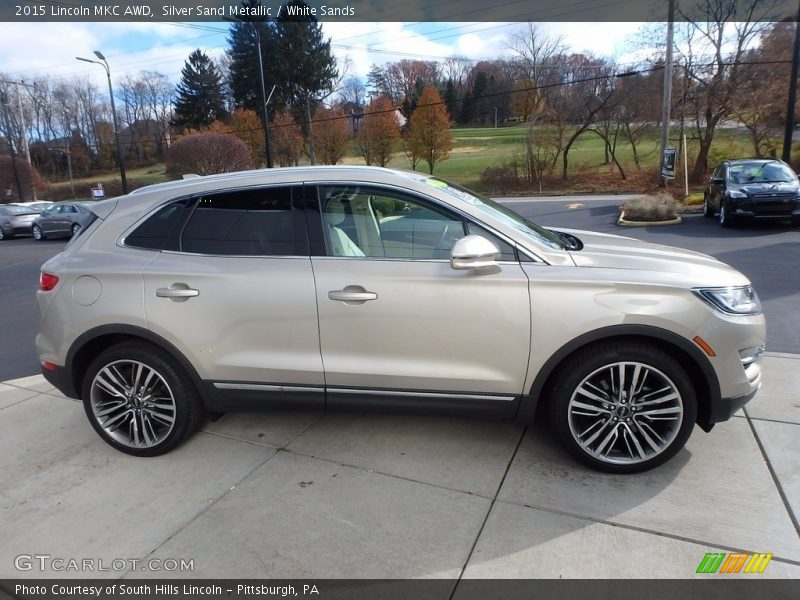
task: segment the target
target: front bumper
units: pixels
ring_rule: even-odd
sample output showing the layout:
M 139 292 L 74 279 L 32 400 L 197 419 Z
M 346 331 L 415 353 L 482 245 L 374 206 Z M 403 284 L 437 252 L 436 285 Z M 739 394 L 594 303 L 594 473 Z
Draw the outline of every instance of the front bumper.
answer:
M 700 423 L 704 430 L 709 431 L 717 423 L 726 421 L 754 397 L 761 387 L 760 381 L 755 388 L 750 392 L 744 395 L 730 398 L 722 398 L 712 399 L 710 403 L 710 410 L 707 419 Z

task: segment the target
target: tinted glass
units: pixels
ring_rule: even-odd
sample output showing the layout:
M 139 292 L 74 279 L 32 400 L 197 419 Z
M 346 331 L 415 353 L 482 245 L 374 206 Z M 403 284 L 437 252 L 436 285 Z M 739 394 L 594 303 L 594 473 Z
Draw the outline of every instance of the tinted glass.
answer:
M 297 254 L 295 235 L 297 217 L 292 208 L 292 189 L 287 187 L 238 191 L 200 197 L 181 237 L 181 251 L 205 254 L 258 256 L 284 256 Z
M 163 206 L 125 238 L 126 246 L 158 250 L 164 249 L 173 229 L 179 221 L 188 202 L 187 198 Z

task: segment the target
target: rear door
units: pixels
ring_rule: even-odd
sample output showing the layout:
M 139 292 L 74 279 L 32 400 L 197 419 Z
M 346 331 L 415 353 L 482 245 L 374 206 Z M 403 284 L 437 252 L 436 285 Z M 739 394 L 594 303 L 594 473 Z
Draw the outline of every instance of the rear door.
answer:
M 453 243 L 465 234 L 466 220 L 460 215 L 426 199 L 399 191 L 366 186 L 319 186 L 317 219 L 312 223 L 313 253 L 313 263 L 319 314 L 320 342 L 325 369 L 328 406 L 347 405 L 393 406 L 436 409 L 457 408 L 465 412 L 510 417 L 515 413 L 527 371 L 530 343 L 530 310 L 528 280 L 516 259 L 514 249 L 505 243 L 500 273 L 482 275 L 450 268 L 449 257 Z M 470 233 L 482 233 L 473 225 Z
M 319 407 L 324 406 L 324 379 L 320 353 L 315 292 L 303 210 L 299 203 L 299 188 L 281 186 L 253 188 L 199 196 L 188 200 L 184 215 L 162 251 L 144 272 L 146 318 L 151 329 L 171 342 L 193 363 L 215 397 L 224 399 L 228 406 L 266 402 Z

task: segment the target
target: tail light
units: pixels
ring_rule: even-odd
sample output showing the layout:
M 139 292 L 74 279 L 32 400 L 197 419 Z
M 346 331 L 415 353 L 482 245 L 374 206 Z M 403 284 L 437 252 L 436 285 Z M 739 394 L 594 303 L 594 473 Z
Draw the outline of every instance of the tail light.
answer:
M 59 279 L 56 275 L 50 274 L 42 271 L 40 274 L 40 280 L 39 289 L 42 291 L 50 291 L 55 288 L 58 283 Z

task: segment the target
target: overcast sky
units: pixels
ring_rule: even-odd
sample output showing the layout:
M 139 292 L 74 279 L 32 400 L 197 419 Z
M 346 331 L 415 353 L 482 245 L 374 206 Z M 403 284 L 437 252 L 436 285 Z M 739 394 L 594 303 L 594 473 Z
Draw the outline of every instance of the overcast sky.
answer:
M 226 49 L 227 23 L 12 23 L 0 22 L 0 71 L 15 78 L 30 80 L 44 75 L 59 78 L 90 75 L 105 89 L 104 73 L 101 68 L 76 61 L 75 56 L 94 58 L 92 50 L 100 50 L 108 58 L 114 79 L 143 70 L 157 70 L 177 83 L 184 62 L 192 50 L 201 48 L 214 58 Z M 349 56 L 352 74 L 365 78 L 371 64 L 380 64 L 405 58 L 434 60 L 450 56 L 463 56 L 474 59 L 494 58 L 509 54 L 513 34 L 526 26 L 518 23 L 341 23 L 323 23 L 324 33 L 332 38 L 335 53 L 340 62 Z M 543 23 L 542 27 L 559 36 L 576 52 L 590 52 L 623 60 L 630 52 L 629 39 L 641 26 L 636 23 Z

